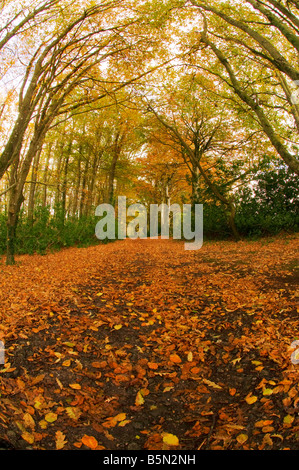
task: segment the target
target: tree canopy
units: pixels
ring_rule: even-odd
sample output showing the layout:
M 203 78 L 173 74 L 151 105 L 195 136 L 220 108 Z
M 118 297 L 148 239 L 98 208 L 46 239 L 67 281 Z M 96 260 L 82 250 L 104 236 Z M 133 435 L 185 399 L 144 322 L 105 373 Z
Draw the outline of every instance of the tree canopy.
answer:
M 95 207 L 102 202 L 115 203 L 118 194 L 128 195 L 131 201 L 193 203 L 202 202 L 207 204 L 207 213 L 213 206 L 237 239 L 242 235 L 236 219 L 242 199 L 240 191 L 246 188 L 253 193 L 256 178 L 263 173 L 284 171 L 296 179 L 299 173 L 298 152 L 299 115 L 298 20 L 298 1 L 219 1 L 173 0 L 156 1 L 128 0 L 82 1 L 52 0 L 15 2 L 7 0 L 1 3 L 0 38 L 1 65 L 0 120 L 0 189 L 3 235 L 7 224 L 7 263 L 13 263 L 17 242 L 17 227 L 26 224 L 28 236 L 41 219 L 41 211 L 50 219 L 60 234 L 71 220 L 75 223 L 94 214 Z M 294 228 L 298 222 L 295 217 L 289 228 Z M 295 196 L 291 203 L 299 205 Z

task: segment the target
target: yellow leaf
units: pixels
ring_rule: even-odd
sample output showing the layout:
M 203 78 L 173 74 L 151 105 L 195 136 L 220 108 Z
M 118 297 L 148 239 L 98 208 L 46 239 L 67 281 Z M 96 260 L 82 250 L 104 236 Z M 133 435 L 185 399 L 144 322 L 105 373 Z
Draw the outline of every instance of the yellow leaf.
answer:
M 140 406 L 144 404 L 144 399 L 140 391 L 139 391 L 136 396 L 135 403 L 136 406 Z
M 231 361 L 234 365 L 235 365 L 235 364 L 240 362 L 242 358 L 240 357 L 239 357 Z
M 65 435 L 60 431 L 58 431 L 55 433 L 56 441 L 56 449 L 59 450 L 63 448 L 67 442 L 65 439 Z
M 119 422 L 118 426 L 123 427 L 127 424 L 131 422 L 131 420 L 124 420 L 120 422 Z
M 81 440 L 83 444 L 90 448 L 91 449 L 96 449 L 98 445 L 98 443 L 96 439 L 92 436 L 84 435 Z
M 222 387 L 215 383 L 206 379 L 203 379 L 203 382 L 209 386 L 216 389 L 222 389 Z
M 120 324 L 116 325 L 114 327 L 115 330 L 120 330 L 122 327 L 122 325 Z
M 77 420 L 78 420 L 81 415 L 79 408 L 73 407 L 67 407 L 66 410 L 67 415 L 72 419 Z
M 69 367 L 71 363 L 71 360 L 69 359 L 67 360 L 66 360 L 61 364 L 64 366 Z
M 69 387 L 76 390 L 80 390 L 81 389 L 81 385 L 80 384 L 76 384 L 76 383 L 74 384 L 69 384 Z
M 273 392 L 273 390 L 268 388 L 265 388 L 263 391 L 263 395 L 266 396 L 268 396 L 272 394 Z
M 35 439 L 33 435 L 26 431 L 24 431 L 21 435 L 24 440 L 30 444 L 33 444 Z
M 60 389 L 63 389 L 63 386 L 61 382 L 57 377 L 56 380 L 56 381 Z
M 168 445 L 173 446 L 178 446 L 179 444 L 179 439 L 175 435 L 168 433 L 164 433 L 162 434 L 163 438 L 163 442 Z
M 253 395 L 251 394 L 253 393 L 249 393 L 246 397 L 245 400 L 247 403 L 251 405 L 252 404 L 256 402 L 257 401 L 257 397 Z
M 71 348 L 72 348 L 76 345 L 74 343 L 70 342 L 64 342 L 63 344 Z
M 126 419 L 126 413 L 121 413 L 117 415 L 114 418 L 114 420 L 118 422 L 122 421 Z
M 51 423 L 57 420 L 57 414 L 52 412 L 50 412 L 45 415 L 45 420 L 49 423 Z
M 189 352 L 187 356 L 187 358 L 188 362 L 192 362 L 193 360 L 193 353 L 191 352 Z
M 175 387 L 171 386 L 167 386 L 169 387 L 165 387 L 163 391 L 163 393 L 165 393 L 170 391 Z
M 283 422 L 285 423 L 283 424 L 292 424 L 295 418 L 293 417 L 295 416 L 287 415 L 284 418 Z
M 237 439 L 238 443 L 242 445 L 243 444 L 248 440 L 248 435 L 244 434 L 239 434 L 236 439 Z
M 45 420 L 41 420 L 40 422 L 39 420 L 39 425 L 41 428 L 42 429 L 47 429 L 48 425 L 48 424 Z
M 30 428 L 33 429 L 35 428 L 35 424 L 34 420 L 30 414 L 31 413 L 25 413 L 23 417 L 23 420 L 25 424 L 25 426 Z

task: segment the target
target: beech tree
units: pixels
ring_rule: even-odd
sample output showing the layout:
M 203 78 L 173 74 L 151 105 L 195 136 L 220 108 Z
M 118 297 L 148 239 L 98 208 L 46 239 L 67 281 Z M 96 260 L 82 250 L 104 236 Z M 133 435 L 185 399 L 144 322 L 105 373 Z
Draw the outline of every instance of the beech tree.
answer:
M 299 70 L 296 66 L 299 48 L 298 33 L 298 2 L 283 3 L 274 1 L 263 2 L 259 1 L 246 0 L 246 5 L 233 5 L 228 0 L 220 7 L 214 2 L 201 2 L 194 0 L 189 1 L 201 14 L 203 26 L 201 32 L 197 34 L 198 50 L 202 51 L 206 46 L 211 50 L 221 65 L 224 73 L 210 69 L 211 74 L 215 73 L 224 81 L 255 115 L 261 127 L 275 149 L 280 156 L 293 172 L 299 174 L 299 165 L 295 142 L 289 135 L 284 135 L 276 124 L 277 116 L 281 124 L 281 109 L 285 111 L 285 121 L 291 115 L 294 121 L 295 128 L 291 129 L 294 139 L 298 139 L 298 131 L 299 103 L 292 99 L 294 88 L 299 78 Z M 276 78 L 276 90 L 266 90 L 256 85 L 256 75 L 249 63 L 253 62 L 266 81 L 265 71 Z M 244 80 L 240 67 L 240 57 L 244 52 L 245 70 L 248 80 Z M 279 97 L 279 88 L 284 94 L 284 100 Z M 272 117 L 268 109 L 277 110 Z M 271 97 L 271 101 L 266 99 L 267 92 Z M 237 45 L 237 52 L 233 47 Z M 285 102 L 280 105 L 281 99 Z M 293 141 L 293 152 L 291 147 Z
M 212 193 L 218 202 L 224 206 L 230 227 L 237 240 L 239 236 L 234 220 L 236 213 L 233 190 L 236 184 L 247 181 L 256 170 L 263 159 L 263 155 L 267 148 L 267 144 L 261 138 L 261 132 L 253 126 L 248 126 L 246 131 L 239 125 L 238 118 L 231 110 L 222 108 L 223 101 L 219 99 L 212 101 L 212 96 L 210 91 L 204 89 L 202 85 L 204 78 L 186 74 L 178 79 L 176 85 L 161 85 L 160 100 L 146 102 L 147 110 L 155 117 L 156 124 L 152 124 L 152 136 L 167 148 L 173 149 L 177 157 L 177 161 L 183 161 L 190 173 L 192 188 L 191 199 L 193 203 L 203 202 L 203 196 L 200 192 L 201 185 L 200 180 Z M 255 153 L 252 159 L 253 148 Z
M 67 18 L 59 33 L 53 32 L 48 39 L 37 47 L 26 69 L 19 94 L 18 116 L 0 158 L 0 178 L 12 164 L 9 187 L 11 188 L 8 215 L 8 242 L 7 263 L 14 263 L 14 241 L 19 211 L 24 199 L 23 189 L 33 158 L 41 149 L 44 139 L 56 117 L 73 115 L 78 109 L 98 102 L 110 93 L 114 93 L 127 84 L 122 81 L 105 80 L 105 73 L 99 74 L 100 64 L 113 65 L 108 60 L 114 56 L 117 61 L 128 60 L 131 54 L 135 54 L 136 47 L 140 51 L 148 38 L 138 37 L 134 24 L 136 20 L 129 16 L 112 18 L 115 12 L 122 2 L 115 0 L 101 3 L 83 10 L 71 14 L 71 20 Z M 21 159 L 21 153 L 25 135 L 30 122 L 33 127 L 30 143 Z M 128 84 L 137 77 L 128 78 Z

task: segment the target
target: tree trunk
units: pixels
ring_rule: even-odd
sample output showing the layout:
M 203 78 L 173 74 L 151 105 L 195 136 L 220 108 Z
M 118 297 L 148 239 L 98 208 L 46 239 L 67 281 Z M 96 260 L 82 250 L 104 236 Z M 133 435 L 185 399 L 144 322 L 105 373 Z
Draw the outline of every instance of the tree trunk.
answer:
M 66 159 L 64 163 L 64 172 L 62 188 L 62 214 L 61 213 L 62 220 L 62 224 L 64 225 L 66 214 L 66 205 L 67 187 L 68 167 L 72 146 L 72 141 L 70 141 L 70 142 L 67 149 L 67 154 Z
M 200 174 L 199 169 L 197 165 L 193 165 L 192 168 L 191 176 L 192 180 L 191 184 L 192 186 L 191 188 L 192 192 L 191 196 L 192 202 L 193 205 L 197 203 L 198 203 L 199 197 L 199 193 L 198 195 L 199 189 L 199 178 Z
M 35 204 L 35 196 L 36 184 L 38 173 L 38 168 L 40 159 L 41 151 L 43 149 L 40 149 L 35 156 L 32 168 L 30 188 L 28 204 L 28 221 L 30 225 L 33 225 L 34 208 Z
M 231 202 L 230 201 L 228 208 L 228 221 L 229 225 L 234 237 L 235 241 L 239 241 L 241 238 L 240 233 L 239 233 L 235 223 L 236 210 L 235 205 Z
M 42 126 L 36 129 L 33 137 L 31 141 L 26 155 L 19 170 L 19 161 L 14 162 L 11 178 L 11 184 L 17 183 L 11 189 L 8 212 L 7 233 L 7 251 L 6 264 L 14 264 L 16 231 L 19 218 L 20 209 L 24 200 L 23 191 L 26 180 L 29 173 L 31 164 L 37 152 L 40 152 L 44 136 L 47 130 L 46 126 Z
M 109 172 L 108 179 L 108 202 L 109 204 L 113 204 L 114 200 L 114 181 L 115 177 L 116 167 L 120 152 L 121 146 L 122 136 L 120 139 L 120 133 L 119 131 L 116 135 L 114 145 L 112 160 Z
M 83 174 L 82 185 L 80 202 L 79 211 L 79 218 L 81 218 L 83 217 L 85 212 L 84 211 L 86 203 L 86 189 L 87 177 L 89 166 L 89 161 L 86 157 L 84 173 Z
M 47 203 L 47 189 L 48 177 L 49 163 L 52 147 L 52 143 L 50 143 L 49 146 L 45 163 L 45 168 L 43 178 L 44 187 L 43 187 L 42 206 L 45 207 L 46 207 Z
M 18 185 L 13 183 L 16 183 L 18 166 L 16 161 L 13 166 L 10 181 L 12 185 L 9 196 L 8 208 L 7 231 L 7 238 L 6 261 L 6 265 L 11 265 L 15 264 L 15 253 L 16 231 L 19 218 L 19 214 L 21 206 L 24 200 L 23 193 L 19 191 Z
M 73 202 L 71 212 L 73 216 L 76 216 L 77 215 L 78 203 L 78 199 L 80 186 L 81 180 L 81 161 L 80 150 L 77 164 L 76 187 L 75 185 L 74 195 Z

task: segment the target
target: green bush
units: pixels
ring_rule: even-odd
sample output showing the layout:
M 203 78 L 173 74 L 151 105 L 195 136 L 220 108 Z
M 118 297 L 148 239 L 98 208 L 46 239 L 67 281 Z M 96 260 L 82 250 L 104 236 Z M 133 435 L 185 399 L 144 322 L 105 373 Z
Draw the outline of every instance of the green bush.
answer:
M 243 235 L 254 236 L 258 236 L 272 234 L 277 234 L 283 230 L 293 232 L 298 231 L 299 223 L 299 192 L 298 177 L 285 168 L 280 168 L 276 170 L 266 170 L 257 174 L 250 187 L 243 188 L 237 196 L 237 209 L 236 224 L 239 230 Z
M 98 218 L 94 216 L 83 217 L 79 219 L 75 217 L 63 219 L 59 210 L 52 216 L 49 208 L 41 207 L 35 210 L 33 223 L 30 223 L 25 215 L 21 213 L 17 229 L 16 246 L 16 254 L 31 254 L 35 253 L 44 254 L 49 250 L 54 251 L 66 247 L 76 246 L 82 247 L 100 243 L 95 234 L 95 228 Z M 5 215 L 0 215 L 0 253 L 4 254 L 6 250 L 6 225 L 7 219 Z M 107 243 L 108 239 L 101 242 Z

